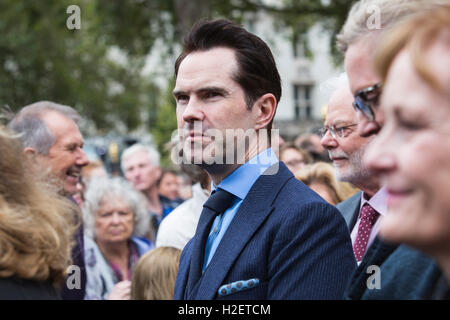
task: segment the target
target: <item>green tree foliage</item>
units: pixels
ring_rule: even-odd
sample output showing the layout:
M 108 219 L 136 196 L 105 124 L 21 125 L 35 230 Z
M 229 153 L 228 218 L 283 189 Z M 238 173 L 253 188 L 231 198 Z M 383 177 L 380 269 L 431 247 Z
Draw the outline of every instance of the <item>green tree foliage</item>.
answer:
M 174 84 L 173 79 L 169 79 L 167 88 L 159 89 L 151 75 L 143 77 L 142 72 L 148 54 L 152 52 L 157 41 L 164 43 L 163 49 L 158 48 L 158 54 L 171 60 L 179 53 L 181 40 L 197 20 L 221 17 L 243 22 L 255 12 L 263 11 L 275 17 L 275 29 L 287 31 L 293 42 L 302 42 L 307 46 L 304 34 L 315 22 L 320 21 L 326 30 L 334 35 L 340 30 L 353 1 L 343 0 L 324 1 L 316 0 L 284 0 L 274 1 L 250 0 L 44 0 L 38 1 L 18 0 L 0 0 L 0 106 L 7 105 L 16 110 L 27 104 L 40 100 L 50 100 L 73 106 L 94 123 L 101 133 L 121 127 L 132 130 L 142 125 L 152 132 L 159 147 L 169 140 L 172 132 L 176 127 L 174 100 L 170 93 Z M 81 10 L 81 30 L 69 30 L 65 24 L 70 15 L 66 11 L 69 5 L 78 5 Z M 110 58 L 113 47 L 124 59 Z M 341 58 L 331 43 L 337 62 Z

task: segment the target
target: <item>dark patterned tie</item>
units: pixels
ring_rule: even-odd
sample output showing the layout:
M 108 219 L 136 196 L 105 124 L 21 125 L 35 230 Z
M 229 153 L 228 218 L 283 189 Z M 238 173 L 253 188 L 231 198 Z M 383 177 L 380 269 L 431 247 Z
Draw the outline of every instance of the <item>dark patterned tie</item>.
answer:
M 378 218 L 379 214 L 376 210 L 367 203 L 363 205 L 361 210 L 360 221 L 355 241 L 353 245 L 353 250 L 357 261 L 360 262 L 364 256 L 366 251 L 371 232 L 373 226 Z
M 214 191 L 205 203 L 198 223 L 194 240 L 190 265 L 189 275 L 186 293 L 190 295 L 201 276 L 205 252 L 204 251 L 207 238 L 213 222 L 216 216 L 226 211 L 230 206 L 235 196 L 232 194 L 222 189 L 218 189 Z

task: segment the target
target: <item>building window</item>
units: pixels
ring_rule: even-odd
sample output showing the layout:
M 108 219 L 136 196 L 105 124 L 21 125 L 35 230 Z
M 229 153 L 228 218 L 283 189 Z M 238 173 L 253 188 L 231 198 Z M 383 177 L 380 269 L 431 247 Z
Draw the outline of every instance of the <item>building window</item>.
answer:
M 293 88 L 294 96 L 294 112 L 295 120 L 312 120 L 312 106 L 311 95 L 312 85 L 302 85 L 294 84 Z

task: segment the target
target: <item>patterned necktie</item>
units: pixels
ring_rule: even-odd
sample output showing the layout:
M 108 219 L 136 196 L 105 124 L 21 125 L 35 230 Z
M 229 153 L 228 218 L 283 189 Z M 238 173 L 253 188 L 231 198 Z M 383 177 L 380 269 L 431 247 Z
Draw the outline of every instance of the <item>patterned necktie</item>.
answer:
M 378 218 L 379 214 L 376 210 L 367 203 L 363 205 L 361 210 L 360 221 L 355 241 L 353 245 L 353 250 L 357 261 L 360 262 L 364 256 L 367 248 L 368 243 L 372 228 Z
M 235 196 L 232 194 L 222 189 L 218 189 L 214 191 L 205 203 L 198 223 L 193 245 L 187 289 L 192 291 L 200 278 L 205 254 L 205 245 L 213 222 L 216 216 L 226 211 L 230 206 Z

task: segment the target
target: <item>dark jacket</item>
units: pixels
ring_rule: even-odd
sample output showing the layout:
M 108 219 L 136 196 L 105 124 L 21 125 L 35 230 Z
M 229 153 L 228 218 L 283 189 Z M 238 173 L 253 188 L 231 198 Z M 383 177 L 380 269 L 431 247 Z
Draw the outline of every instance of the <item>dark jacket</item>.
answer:
M 200 218 L 195 236 L 186 246 L 182 254 L 175 289 L 175 299 L 249 299 L 253 300 L 276 299 L 342 299 L 345 286 L 356 266 L 349 235 L 344 220 L 336 209 L 327 203 L 310 189 L 294 177 L 283 163 L 279 163 L 278 173 L 261 175 L 251 188 L 224 235 L 211 261 L 203 274 L 197 282 L 189 281 L 191 259 L 200 267 L 203 260 L 203 250 L 194 250 L 194 248 L 202 248 L 201 244 L 196 245 L 203 228 L 208 228 L 204 213 Z M 234 287 L 224 294 L 227 285 Z
M 0 278 L 0 300 L 60 300 L 61 298 L 58 294 L 57 290 L 48 282 L 40 282 L 29 280 L 22 279 L 15 277 L 10 277 L 6 278 Z
M 420 299 L 431 299 L 438 280 L 441 277 L 442 273 L 434 260 L 419 251 L 402 244 L 398 245 L 389 243 L 384 241 L 377 236 L 374 241 L 367 251 L 361 263 L 351 278 L 345 293 L 345 298 L 353 300 L 368 299 L 388 299 L 386 300 L 403 299 L 413 300 Z M 356 223 L 360 207 L 361 193 L 357 193 L 356 195 L 348 199 L 337 205 L 347 223 L 350 233 Z M 375 266 L 379 267 L 379 273 L 381 281 L 380 289 L 374 288 L 370 290 L 367 281 L 375 274 L 369 266 Z

